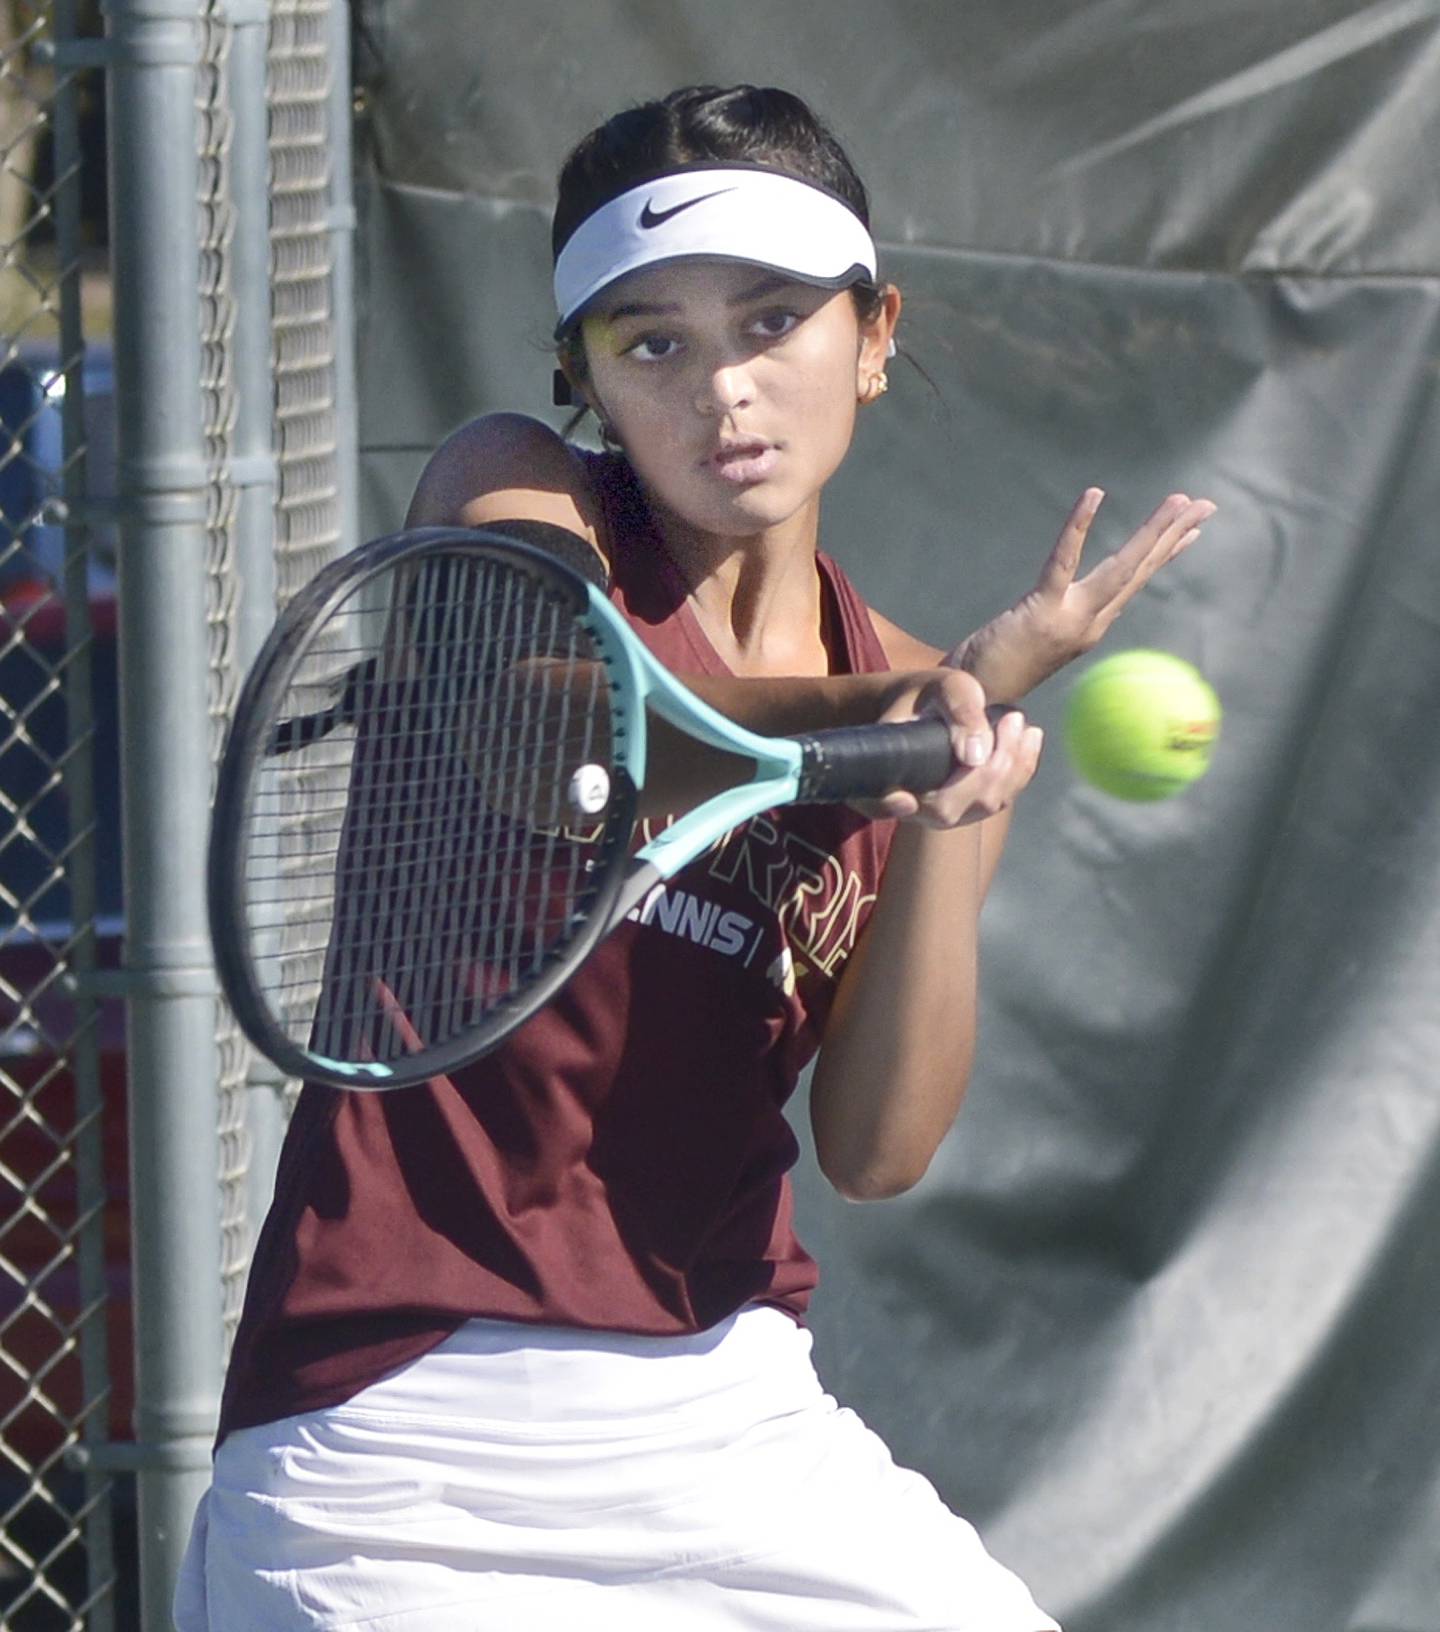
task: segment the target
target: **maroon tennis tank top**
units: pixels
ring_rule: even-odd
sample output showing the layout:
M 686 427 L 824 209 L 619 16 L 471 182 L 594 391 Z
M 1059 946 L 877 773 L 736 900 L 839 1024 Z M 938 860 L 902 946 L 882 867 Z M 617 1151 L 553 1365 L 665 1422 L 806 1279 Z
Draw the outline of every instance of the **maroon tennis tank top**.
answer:
M 346 1401 L 370 1382 L 426 1352 L 473 1316 L 666 1336 L 706 1329 L 750 1302 L 774 1305 L 801 1319 L 817 1273 L 793 1231 L 789 1171 L 799 1150 L 782 1108 L 818 1045 L 840 970 L 869 914 L 894 828 L 840 807 L 798 807 L 752 819 L 675 877 L 605 941 L 563 992 L 492 1057 L 419 1087 L 375 1095 L 305 1086 L 283 1144 L 274 1200 L 259 1239 L 227 1379 L 220 1432 Z M 728 673 L 704 637 L 622 460 L 590 455 L 591 473 L 608 514 L 615 602 L 653 653 L 677 673 Z M 864 605 L 838 565 L 819 557 L 832 672 L 873 672 L 888 666 Z

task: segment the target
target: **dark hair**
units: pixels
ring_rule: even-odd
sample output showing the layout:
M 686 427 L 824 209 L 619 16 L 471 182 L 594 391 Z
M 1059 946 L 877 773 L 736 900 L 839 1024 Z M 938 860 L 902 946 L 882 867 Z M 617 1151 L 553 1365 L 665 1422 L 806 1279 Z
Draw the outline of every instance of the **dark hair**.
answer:
M 797 95 L 777 88 L 742 85 L 733 87 L 691 86 L 619 113 L 578 142 L 561 168 L 551 245 L 556 255 L 580 223 L 609 200 L 632 188 L 686 164 L 731 161 L 760 165 L 819 184 L 839 196 L 868 227 L 868 198 L 863 184 L 837 139 Z
M 781 88 L 740 85 L 731 87 L 689 86 L 617 114 L 579 141 L 561 168 L 552 231 L 552 251 L 556 256 L 576 228 L 598 208 L 631 188 L 687 164 L 722 161 L 755 164 L 823 186 L 840 197 L 868 228 L 869 208 L 867 191 L 838 140 L 801 98 Z M 878 284 L 866 281 L 851 286 L 862 318 L 875 316 L 884 295 Z M 561 341 L 561 353 L 578 378 L 585 375 L 583 347 L 577 328 Z

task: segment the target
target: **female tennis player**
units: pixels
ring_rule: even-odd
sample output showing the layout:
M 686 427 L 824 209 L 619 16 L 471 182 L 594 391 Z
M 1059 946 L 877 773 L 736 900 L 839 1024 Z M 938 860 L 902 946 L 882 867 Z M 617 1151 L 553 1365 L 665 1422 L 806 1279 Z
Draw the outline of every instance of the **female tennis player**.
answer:
M 856 418 L 883 395 L 902 297 L 879 277 L 864 190 L 837 142 L 792 94 L 692 88 L 619 115 L 581 141 L 562 171 L 554 229 L 558 351 L 566 389 L 597 416 L 607 452 L 585 453 L 530 418 L 490 416 L 462 428 L 433 456 L 418 485 L 410 523 L 486 526 L 522 517 L 565 527 L 642 640 L 712 704 L 766 733 L 934 714 L 952 725 L 955 771 L 934 795 L 891 794 L 874 808 L 797 807 L 748 822 L 635 909 L 558 997 L 495 1054 L 451 1076 L 388 1095 L 305 1087 L 289 1131 L 230 1366 L 212 1487 L 199 1512 L 176 1607 L 181 1632 L 363 1627 L 370 1632 L 739 1632 L 1039 1632 L 1056 1624 L 919 1474 L 896 1468 L 881 1441 L 818 1383 L 803 1320 L 817 1272 L 793 1230 L 789 1172 L 798 1150 L 783 1110 L 804 1065 L 816 1057 L 809 1108 L 821 1169 L 842 1195 L 890 1197 L 917 1183 L 958 1112 L 975 1043 L 978 917 L 1015 801 L 1036 772 L 1041 735 L 1013 704 L 1097 639 L 1150 576 L 1192 542 L 1214 506 L 1173 494 L 1122 549 L 1082 578 L 1077 564 L 1101 494 L 1082 495 L 1030 595 L 948 653 L 923 644 L 869 608 L 821 545 L 821 493 L 849 449 Z M 676 802 L 725 768 L 672 764 Z

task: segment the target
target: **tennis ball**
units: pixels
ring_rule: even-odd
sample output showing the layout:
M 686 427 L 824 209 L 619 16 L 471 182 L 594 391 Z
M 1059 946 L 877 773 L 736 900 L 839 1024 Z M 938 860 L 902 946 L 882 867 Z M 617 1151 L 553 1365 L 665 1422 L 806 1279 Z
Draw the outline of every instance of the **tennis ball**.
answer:
M 1065 741 L 1073 763 L 1082 778 L 1114 797 L 1136 802 L 1158 801 L 1172 796 L 1205 773 L 1219 732 L 1222 709 L 1214 689 L 1191 664 L 1162 651 L 1137 649 L 1113 654 L 1090 667 L 1076 682 L 1068 698 L 1064 722 Z

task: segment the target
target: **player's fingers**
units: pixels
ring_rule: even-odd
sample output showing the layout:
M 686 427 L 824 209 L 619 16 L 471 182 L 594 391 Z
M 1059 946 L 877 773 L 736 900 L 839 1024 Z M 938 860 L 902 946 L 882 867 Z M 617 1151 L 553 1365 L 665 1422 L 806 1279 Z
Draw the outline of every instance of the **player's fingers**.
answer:
M 996 745 L 988 763 L 962 791 L 964 808 L 959 820 L 969 823 L 1004 812 L 1023 785 L 1014 728 L 1008 728 L 997 732 Z
M 938 828 L 950 828 L 982 820 L 1005 809 L 1033 776 L 1038 753 L 1038 742 L 1032 747 L 1028 738 L 1031 730 L 1019 710 L 991 709 L 996 719 L 991 749 L 982 765 L 974 768 L 960 766 L 938 791 L 919 803 L 918 817 L 924 824 Z
M 1021 786 L 1027 786 L 1037 773 L 1044 744 L 1044 733 L 1041 727 L 1028 724 L 1023 730 L 1017 758 L 1024 774 L 1024 780 Z
M 1211 500 L 1191 500 L 1186 494 L 1174 494 L 1167 498 L 1125 544 L 1093 569 L 1078 585 L 1093 612 L 1109 606 L 1118 612 L 1181 547 L 1182 538 L 1190 542 L 1217 509 Z
M 990 750 L 980 762 L 979 768 L 983 768 L 990 780 L 997 783 L 1002 782 L 1008 777 L 1020 751 L 1026 727 L 1026 720 L 1022 712 L 1009 705 L 991 705 L 985 712 L 992 731 Z
M 957 765 L 970 770 L 986 764 L 994 745 L 994 735 L 983 688 L 973 676 L 961 670 L 947 670 L 926 687 L 918 700 L 918 713 L 931 714 L 945 720 L 950 727 Z
M 1141 567 L 1152 556 L 1168 554 L 1183 533 L 1209 519 L 1216 509 L 1212 501 L 1192 498 L 1182 492 L 1168 496 L 1113 556 L 1127 566 Z
M 1153 556 L 1166 550 L 1177 522 L 1189 511 L 1192 501 L 1183 492 L 1168 496 L 1122 546 L 1103 562 L 1092 576 L 1112 580 L 1120 587 L 1132 580 Z
M 1207 499 L 1196 499 L 1191 501 L 1174 514 L 1162 531 L 1152 554 L 1160 554 L 1162 560 L 1172 558 L 1182 546 L 1182 541 L 1191 539 L 1216 512 L 1217 508 L 1214 502 Z
M 1032 781 L 1037 771 L 1043 744 L 1043 729 L 1030 725 L 1022 717 L 1016 716 L 997 729 L 997 746 L 991 762 L 996 774 L 993 787 L 975 800 L 969 819 L 983 818 L 1006 810 Z
M 1025 717 L 1020 711 L 1012 709 L 1004 713 L 995 726 L 995 749 L 990 763 L 998 793 L 1005 804 L 1026 785 L 1034 771 L 1034 762 L 1028 746 L 1029 732 L 1039 729 L 1030 727 Z
M 1057 542 L 1042 571 L 1036 586 L 1037 592 L 1043 595 L 1062 593 L 1073 582 L 1091 525 L 1104 497 L 1103 489 L 1091 486 L 1081 494 L 1063 526 Z
M 895 790 L 874 802 L 881 816 L 892 819 L 903 820 L 913 817 L 920 809 L 920 800 L 916 795 L 904 790 Z
M 1042 728 L 1029 723 L 1019 711 L 1010 711 L 996 728 L 996 748 L 991 762 L 996 774 L 996 786 L 993 796 L 998 809 L 1006 808 L 1035 777 L 1043 747 L 1044 735 Z
M 920 808 L 920 800 L 913 794 L 898 789 L 884 795 L 870 798 L 849 800 L 849 806 L 870 821 L 880 819 L 906 820 L 915 816 Z
M 1209 499 L 1193 499 L 1181 494 L 1170 496 L 1159 508 L 1137 535 L 1137 552 L 1143 560 L 1158 556 L 1163 559 L 1173 552 L 1179 539 L 1191 530 L 1200 527 L 1214 515 L 1217 506 Z M 1149 548 L 1145 548 L 1148 533 Z

